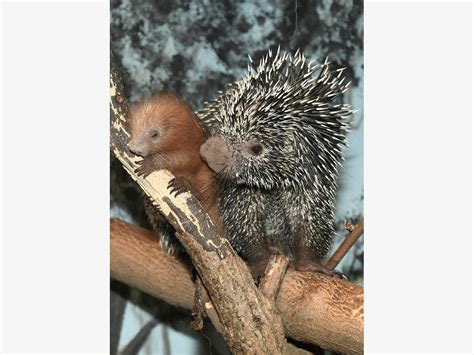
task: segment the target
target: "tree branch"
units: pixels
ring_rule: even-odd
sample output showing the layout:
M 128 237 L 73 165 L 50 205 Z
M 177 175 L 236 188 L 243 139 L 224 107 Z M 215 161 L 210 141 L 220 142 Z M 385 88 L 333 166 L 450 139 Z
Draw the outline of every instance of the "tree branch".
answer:
M 363 353 L 363 324 L 364 304 L 363 288 L 350 282 L 314 273 L 302 273 L 289 270 L 284 277 L 276 300 L 276 304 L 284 324 L 286 336 L 304 342 L 313 344 L 345 354 Z M 116 219 L 112 219 L 110 225 L 111 276 L 116 279 L 176 306 L 192 310 L 194 289 L 191 279 L 191 265 L 178 256 L 171 256 L 160 249 L 157 235 L 142 228 L 128 224 Z M 204 308 L 208 314 L 215 310 L 210 303 L 205 303 Z
M 164 215 L 177 231 L 176 235 L 190 257 L 208 292 L 221 325 L 220 329 L 232 353 L 281 354 L 286 347 L 283 326 L 274 306 L 258 291 L 247 267 L 233 250 L 224 235 L 214 224 L 204 211 L 197 200 L 189 192 L 176 196 L 169 193 L 167 186 L 173 177 L 167 170 L 160 170 L 152 173 L 145 178 L 136 175 L 135 170 L 138 166 L 138 159 L 130 153 L 126 146 L 129 135 L 127 128 L 126 116 L 129 112 L 124 97 L 119 72 L 111 54 L 110 95 L 111 117 L 110 121 L 111 139 L 111 150 L 130 175 L 159 207 Z M 152 261 L 147 257 L 141 260 L 148 263 Z
M 153 329 L 159 322 L 159 319 L 153 318 L 147 322 L 129 342 L 125 347 L 120 353 L 120 355 L 133 355 L 138 354 L 138 351 L 142 348 L 149 336 Z
M 357 225 L 345 239 L 331 257 L 325 265 L 325 267 L 331 270 L 335 269 L 339 263 L 358 239 L 363 233 L 364 229 L 364 222 L 363 217 Z

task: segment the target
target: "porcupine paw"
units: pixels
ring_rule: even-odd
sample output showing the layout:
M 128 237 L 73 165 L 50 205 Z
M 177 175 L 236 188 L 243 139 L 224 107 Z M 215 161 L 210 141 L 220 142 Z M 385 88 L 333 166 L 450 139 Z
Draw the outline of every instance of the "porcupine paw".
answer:
M 152 173 L 153 171 L 154 170 L 150 168 L 150 165 L 145 162 L 141 162 L 137 168 L 133 171 L 139 176 L 141 176 L 145 177 Z
M 185 192 L 190 192 L 191 190 L 191 186 L 189 182 L 186 178 L 182 177 L 176 177 L 169 181 L 168 188 L 170 191 L 176 197 L 181 194 Z
M 328 276 L 335 277 L 345 280 L 348 280 L 347 276 L 342 273 L 338 271 L 329 269 L 322 265 L 320 262 L 316 261 L 311 261 L 313 262 L 309 262 L 302 264 L 296 264 L 294 268 L 298 271 L 307 272 L 315 272 L 324 274 Z

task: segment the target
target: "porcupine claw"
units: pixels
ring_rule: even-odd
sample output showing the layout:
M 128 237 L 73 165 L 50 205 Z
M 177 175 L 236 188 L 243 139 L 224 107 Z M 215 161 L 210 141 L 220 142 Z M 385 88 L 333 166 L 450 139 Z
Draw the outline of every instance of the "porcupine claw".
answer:
M 176 177 L 171 180 L 170 181 L 168 185 L 168 189 L 170 189 L 170 193 L 174 194 L 175 198 L 176 197 L 183 193 L 188 192 L 192 192 L 192 189 L 191 185 L 187 179 L 183 177 Z
M 145 177 L 149 175 L 155 170 L 156 170 L 152 165 L 150 161 L 150 160 L 145 158 L 144 160 L 139 163 L 139 165 L 134 171 L 138 176 L 142 176 Z

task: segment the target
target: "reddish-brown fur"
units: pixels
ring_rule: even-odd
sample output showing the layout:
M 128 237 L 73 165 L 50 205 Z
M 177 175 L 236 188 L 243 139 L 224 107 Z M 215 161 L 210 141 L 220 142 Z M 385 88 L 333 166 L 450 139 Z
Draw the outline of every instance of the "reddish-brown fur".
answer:
M 200 148 L 207 138 L 199 124 L 196 116 L 189 106 L 174 95 L 160 93 L 143 102 L 133 109 L 129 121 L 129 125 L 131 136 L 129 143 L 130 150 L 144 158 L 138 173 L 146 176 L 152 172 L 161 169 L 168 169 L 176 178 L 173 188 L 180 190 L 190 190 L 198 199 L 213 221 L 220 224 L 217 202 L 218 187 L 212 171 L 200 156 Z M 152 138 L 156 132 L 158 137 Z

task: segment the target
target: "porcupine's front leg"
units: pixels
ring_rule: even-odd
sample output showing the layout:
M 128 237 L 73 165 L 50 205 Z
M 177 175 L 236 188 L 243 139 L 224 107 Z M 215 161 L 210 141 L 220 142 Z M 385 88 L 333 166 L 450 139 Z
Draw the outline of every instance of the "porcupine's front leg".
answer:
M 145 157 L 140 163 L 139 161 L 139 166 L 135 169 L 135 173 L 139 175 L 139 176 L 143 176 L 145 177 L 152 173 L 154 171 L 159 170 L 156 165 L 152 158 L 148 157 Z

